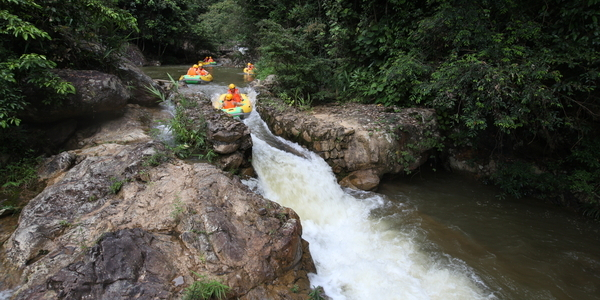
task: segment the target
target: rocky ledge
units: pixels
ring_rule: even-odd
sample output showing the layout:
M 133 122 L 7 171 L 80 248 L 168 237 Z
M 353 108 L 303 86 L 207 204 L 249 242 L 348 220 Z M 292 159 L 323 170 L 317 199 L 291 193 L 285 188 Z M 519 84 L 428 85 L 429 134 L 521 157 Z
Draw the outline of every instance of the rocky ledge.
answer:
M 288 106 L 278 99 L 267 97 L 261 97 L 257 109 L 273 133 L 295 142 L 320 155 L 332 168 L 340 180 L 341 185 L 357 189 L 368 190 L 375 190 L 384 174 L 409 173 L 427 161 L 431 153 L 440 142 L 440 137 L 435 113 L 433 109 L 384 107 L 379 105 L 368 105 L 353 103 L 321 105 L 305 111 Z

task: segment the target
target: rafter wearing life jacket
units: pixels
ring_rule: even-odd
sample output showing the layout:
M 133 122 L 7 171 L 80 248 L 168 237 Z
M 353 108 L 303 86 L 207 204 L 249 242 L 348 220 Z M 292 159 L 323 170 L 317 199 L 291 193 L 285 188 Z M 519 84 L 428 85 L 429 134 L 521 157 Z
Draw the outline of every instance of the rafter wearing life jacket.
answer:
M 188 69 L 187 74 L 187 75 L 192 76 L 194 76 L 199 75 L 198 71 L 198 67 L 200 67 L 196 64 L 194 65 Z
M 242 104 L 233 100 L 233 95 L 231 94 L 226 94 L 223 103 L 223 108 L 225 109 L 234 108 L 238 106 L 241 106 Z
M 232 83 L 231 85 L 230 83 L 227 93 L 232 95 L 233 97 L 233 101 L 237 102 L 241 102 L 242 101 L 240 92 L 238 88 Z

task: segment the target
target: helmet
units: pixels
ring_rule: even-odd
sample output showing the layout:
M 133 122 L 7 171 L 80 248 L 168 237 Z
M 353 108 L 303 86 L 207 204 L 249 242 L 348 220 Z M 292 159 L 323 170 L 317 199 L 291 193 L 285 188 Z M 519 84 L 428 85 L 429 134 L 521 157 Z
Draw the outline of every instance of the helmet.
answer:
M 248 65 L 253 65 L 250 63 L 248 63 Z
M 192 66 L 195 68 L 197 68 L 200 67 L 196 64 Z
M 233 95 L 231 94 L 226 94 L 225 99 L 227 100 L 231 100 L 233 97 Z
M 229 89 L 234 89 L 236 87 L 233 83 L 229 85 Z

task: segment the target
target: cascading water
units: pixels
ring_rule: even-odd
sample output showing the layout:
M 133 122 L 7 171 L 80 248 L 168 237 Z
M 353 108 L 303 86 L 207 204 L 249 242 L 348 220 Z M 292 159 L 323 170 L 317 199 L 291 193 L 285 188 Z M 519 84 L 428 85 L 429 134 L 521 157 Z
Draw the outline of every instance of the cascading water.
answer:
M 175 141 L 173 136 L 169 125 L 167 124 L 168 120 L 164 120 L 153 127 L 157 131 L 156 138 L 166 144 L 170 146 L 175 146 Z M 169 115 L 169 119 L 175 115 L 175 107 L 171 99 L 166 99 L 168 100 L 160 104 L 163 111 L 167 112 Z
M 253 113 L 245 122 L 250 127 L 254 141 L 254 164 L 259 178 L 245 182 L 266 197 L 294 209 L 301 217 L 304 231 L 303 236 L 310 244 L 310 250 L 319 272 L 310 275 L 311 285 L 324 287 L 327 294 L 335 299 L 467 299 L 598 300 L 600 293 L 600 254 L 600 227 L 597 222 L 583 218 L 571 212 L 530 199 L 497 199 L 498 191 L 453 173 L 421 170 L 409 177 L 389 179 L 381 182 L 378 191 L 386 196 L 343 189 L 338 186 L 330 168 L 317 155 L 273 135 L 258 115 Z M 239 69 L 219 67 L 212 70 L 215 81 L 207 84 L 187 86 L 214 99 L 227 90 L 227 85 L 234 82 L 254 102 L 256 98 Z M 163 67 L 159 72 L 184 73 L 189 66 Z
M 295 210 L 301 218 L 303 229 L 303 238 L 310 243 L 310 251 L 317 269 L 317 274 L 310 274 L 311 286 L 322 286 L 327 295 L 334 299 L 491 299 L 496 298 L 474 273 L 459 260 L 450 258 L 433 258 L 421 251 L 413 230 L 396 228 L 383 217 L 374 217 L 372 211 L 392 204 L 382 196 L 372 193 L 360 193 L 342 189 L 337 183 L 332 171 L 325 161 L 313 153 L 271 134 L 257 113 L 253 113 L 245 122 L 252 132 L 253 150 L 253 164 L 259 179 L 246 182 L 267 198 Z

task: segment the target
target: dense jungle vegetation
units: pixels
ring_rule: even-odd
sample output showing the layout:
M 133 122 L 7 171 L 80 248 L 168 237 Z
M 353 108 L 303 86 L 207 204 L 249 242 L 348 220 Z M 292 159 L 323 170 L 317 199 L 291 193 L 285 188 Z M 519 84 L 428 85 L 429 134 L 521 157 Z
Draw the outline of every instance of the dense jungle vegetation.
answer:
M 31 88 L 47 90 L 47 103 L 60 103 L 61 96 L 75 91 L 48 71 L 53 68 L 96 69 L 110 72 L 111 54 L 121 53 L 128 42 L 138 45 L 148 57 L 167 63 L 191 63 L 209 54 L 217 57 L 220 49 L 241 46 L 250 48 L 245 57 L 237 53 L 237 61 L 256 61 L 259 77 L 276 73 L 280 82 L 277 92 L 282 99 L 297 105 L 352 101 L 402 107 L 420 106 L 436 109 L 445 138 L 442 148 L 469 149 L 476 153 L 472 159 L 481 163 L 494 159 L 499 171 L 490 181 L 500 186 L 508 194 L 519 197 L 529 195 L 545 198 L 576 207 L 586 214 L 600 218 L 599 100 L 600 58 L 600 0 L 493 1 L 455 0 L 406 1 L 402 0 L 226 0 L 218 1 L 196 0 L 5 0 L 0 3 L 0 119 L 3 182 L 14 183 L 16 179 L 6 179 L 16 160 L 12 154 L 28 146 L 20 142 L 25 133 L 17 114 L 28 102 L 26 91 Z

